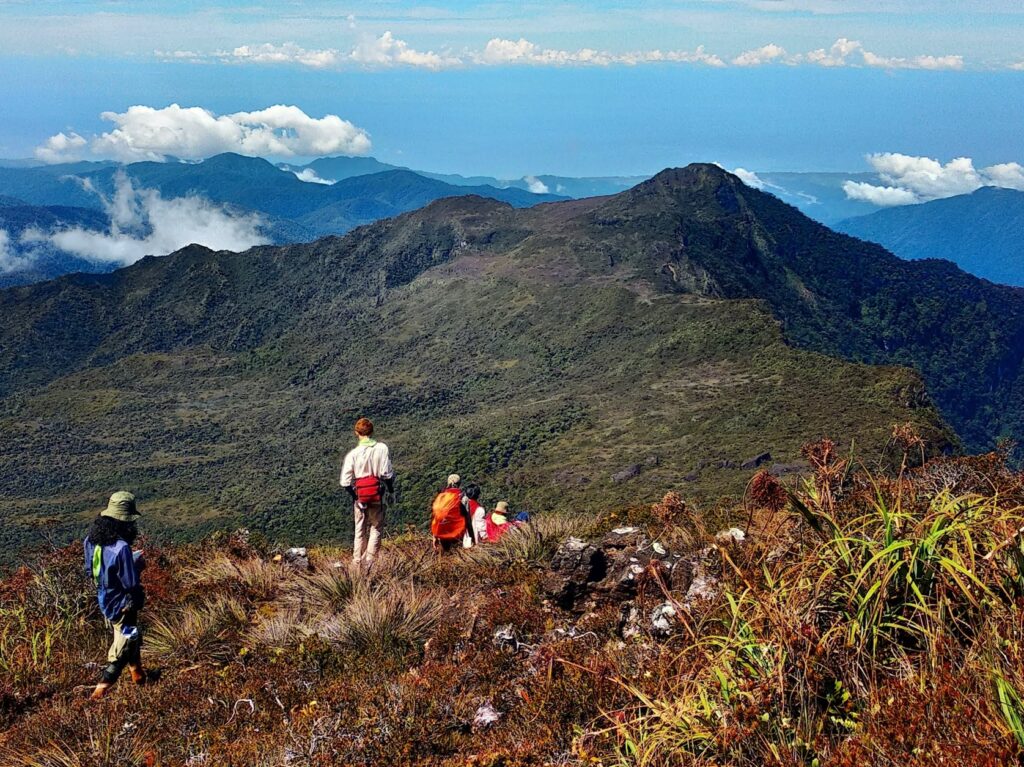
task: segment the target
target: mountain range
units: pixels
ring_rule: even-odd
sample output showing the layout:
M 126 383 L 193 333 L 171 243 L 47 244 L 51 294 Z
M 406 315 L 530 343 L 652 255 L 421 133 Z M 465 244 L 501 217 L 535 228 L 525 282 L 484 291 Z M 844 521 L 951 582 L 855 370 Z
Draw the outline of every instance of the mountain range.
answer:
M 0 495 L 7 513 L 0 534 L 24 542 L 37 528 L 72 531 L 112 487 L 131 486 L 145 499 L 150 528 L 187 535 L 237 522 L 280 536 L 291 530 L 333 538 L 349 526 L 335 477 L 355 417 L 373 416 L 401 471 L 398 518 L 419 522 L 436 485 L 453 469 L 482 482 L 488 498 L 511 497 L 517 506 L 593 513 L 618 503 L 642 503 L 684 482 L 696 498 L 741 492 L 754 465 L 777 463 L 780 472 L 799 460 L 801 444 L 824 434 L 873 454 L 888 443 L 892 423 L 912 423 L 937 447 L 983 449 L 1002 436 L 1024 437 L 1024 292 L 980 281 L 944 261 L 903 261 L 877 246 L 833 232 L 714 165 L 694 165 L 664 172 L 619 195 L 520 207 L 477 196 L 440 199 L 421 209 L 307 244 L 256 247 L 241 254 L 194 246 L 105 275 L 76 275 L 0 292 Z
M 105 212 L 112 202 L 119 178 L 128 179 L 139 195 L 150 189 L 168 200 L 192 197 L 213 204 L 228 218 L 259 216 L 252 237 L 233 246 L 238 250 L 259 241 L 280 244 L 310 241 L 331 234 L 343 234 L 360 225 L 407 212 L 444 197 L 473 194 L 523 207 L 554 200 L 617 194 L 646 179 L 642 175 L 581 178 L 542 174 L 515 179 L 435 173 L 392 165 L 370 157 L 324 157 L 303 165 L 273 165 L 265 160 L 228 153 L 199 162 L 143 162 L 126 165 L 110 162 L 81 162 L 46 166 L 29 162 L 0 162 L 0 199 L 23 209 L 22 216 L 35 216 L 34 231 L 48 233 L 78 227 L 102 233 L 105 229 L 81 223 L 82 210 Z M 903 258 L 943 257 L 956 263 L 965 270 L 994 281 L 1017 285 L 1023 282 L 1019 244 L 1013 239 L 1022 219 L 1020 192 L 987 188 L 971 195 L 920 205 L 885 209 L 845 196 L 845 181 L 879 183 L 876 173 L 766 172 L 743 175 L 744 181 L 796 207 L 808 217 L 858 237 L 880 243 Z M 119 267 L 123 262 L 99 259 L 86 252 L 68 252 L 41 245 L 41 239 L 22 240 L 25 228 L 0 220 L 11 259 L 0 258 L 0 287 L 34 282 L 72 271 L 104 272 Z M 206 242 L 198 231 L 193 241 Z
M 436 199 L 464 194 L 474 194 L 499 200 L 518 207 L 565 198 L 557 195 L 537 194 L 516 187 L 456 186 L 403 169 L 386 169 L 373 174 L 352 176 L 332 185 L 308 183 L 262 159 L 224 153 L 199 163 L 145 162 L 122 165 L 111 163 L 83 163 L 34 167 L 0 167 L 0 196 L 16 202 L 20 208 L 35 207 L 36 226 L 47 233 L 81 225 L 74 214 L 46 222 L 47 210 L 66 209 L 106 211 L 115 195 L 118 179 L 127 179 L 135 190 L 153 190 L 166 199 L 198 197 L 223 209 L 225 216 L 259 215 L 259 230 L 264 240 L 276 243 L 305 242 L 329 234 L 342 234 L 357 226 L 418 208 Z M 0 271 L 0 286 L 27 283 L 75 269 L 93 272 L 109 271 L 122 264 L 87 259 L 76 253 L 54 254 L 52 247 L 41 252 L 37 242 L 22 242 L 20 228 L 14 238 L 1 221 L 15 254 L 31 262 L 28 267 Z
M 882 245 L 900 257 L 908 259 L 940 258 L 952 261 L 966 271 L 994 282 L 1024 287 L 1024 191 L 983 186 L 974 193 L 936 200 L 919 205 L 901 206 L 842 221 L 835 226 L 838 230 Z

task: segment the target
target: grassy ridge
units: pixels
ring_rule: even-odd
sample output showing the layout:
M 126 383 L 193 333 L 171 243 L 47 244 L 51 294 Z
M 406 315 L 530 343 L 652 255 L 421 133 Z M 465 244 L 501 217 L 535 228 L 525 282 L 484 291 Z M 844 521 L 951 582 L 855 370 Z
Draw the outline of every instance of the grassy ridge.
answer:
M 877 475 L 821 441 L 803 451 L 815 471 L 805 482 L 785 488 L 763 473 L 723 520 L 747 530 L 744 543 L 724 543 L 685 497 L 673 494 L 651 507 L 621 508 L 600 518 L 545 514 L 497 544 L 438 559 L 420 534 L 389 538 L 372 578 L 352 577 L 332 549 L 314 549 L 309 573 L 276 564 L 257 536 L 216 536 L 200 545 L 148 549 L 145 659 L 162 673 L 154 685 L 136 689 L 123 680 L 101 706 L 84 699 L 107 639 L 74 547 L 54 553 L 0 581 L 0 752 L 4 765 L 176 765 L 188 760 L 259 767 L 400 764 L 417 766 L 586 764 L 622 767 L 933 765 L 948 761 L 992 767 L 1016 763 L 1024 753 L 1024 619 L 1024 555 L 1019 530 L 1024 478 L 1006 469 L 1003 456 L 933 460 L 917 468 L 921 446 L 912 431 L 901 429 L 893 474 Z M 640 524 L 665 548 L 702 565 L 707 597 L 692 596 L 689 577 L 671 576 L 656 562 L 641 574 L 635 598 L 609 597 L 577 612 L 566 612 L 544 598 L 545 575 L 554 550 L 571 534 L 593 539 L 625 523 Z M 665 629 L 648 619 L 667 605 L 676 611 Z M 473 723 L 489 705 L 499 716 L 490 726 Z

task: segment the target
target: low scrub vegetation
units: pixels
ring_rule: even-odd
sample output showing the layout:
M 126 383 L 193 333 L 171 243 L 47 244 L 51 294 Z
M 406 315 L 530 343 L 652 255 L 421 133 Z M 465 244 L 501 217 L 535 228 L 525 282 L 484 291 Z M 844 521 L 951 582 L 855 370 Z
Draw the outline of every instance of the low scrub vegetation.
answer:
M 914 442 L 900 437 L 884 465 L 867 467 L 825 441 L 804 448 L 809 473 L 784 485 L 765 472 L 754 476 L 742 501 L 709 517 L 673 491 L 658 504 L 596 516 L 544 516 L 493 544 L 439 558 L 416 533 L 389 539 L 370 574 L 352 573 L 338 551 L 311 549 L 308 569 L 274 561 L 274 550 L 238 534 L 165 549 L 149 547 L 144 655 L 158 679 L 138 689 L 124 679 L 100 705 L 84 699 L 105 652 L 106 635 L 73 546 L 13 572 L 0 583 L 0 761 L 15 765 L 572 765 L 619 767 L 933 765 L 1019 765 L 1024 746 L 1024 477 L 1008 468 L 1002 454 L 926 461 Z M 638 525 L 690 575 L 668 579 L 654 563 L 639 577 L 640 587 L 627 603 L 608 593 L 565 610 L 549 597 L 546 582 L 556 550 L 571 536 L 591 541 L 627 524 Z M 699 596 L 694 595 L 697 561 L 711 574 Z M 735 530 L 715 536 L 719 518 Z M 624 616 L 631 611 L 641 618 L 628 630 Z

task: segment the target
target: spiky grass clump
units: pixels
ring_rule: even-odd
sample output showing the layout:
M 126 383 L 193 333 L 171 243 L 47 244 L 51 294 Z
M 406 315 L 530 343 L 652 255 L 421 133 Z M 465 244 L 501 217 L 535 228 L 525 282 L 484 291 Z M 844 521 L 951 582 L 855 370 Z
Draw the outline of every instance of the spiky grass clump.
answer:
M 229 595 L 217 594 L 197 604 L 186 605 L 173 614 L 154 618 L 145 630 L 144 645 L 145 650 L 178 662 L 199 663 L 203 662 L 220 663 L 231 659 L 235 653 L 231 641 L 248 623 L 248 616 L 244 605 L 237 599 Z
M 390 583 L 375 588 L 364 585 L 357 589 L 341 614 L 323 630 L 325 638 L 347 649 L 360 653 L 377 653 L 385 655 L 406 654 L 421 647 L 437 624 L 445 617 L 446 603 L 435 594 L 408 584 Z
M 237 559 L 223 552 L 216 552 L 212 556 L 204 557 L 197 563 L 186 569 L 184 578 L 185 583 L 199 589 L 216 589 L 231 588 L 241 596 L 256 601 L 268 600 L 276 595 L 284 580 L 282 568 L 278 565 L 257 557 L 246 559 Z
M 549 562 L 560 545 L 569 537 L 584 534 L 587 528 L 587 519 L 561 514 L 537 515 L 528 523 L 517 526 L 506 532 L 498 542 L 484 542 L 463 553 L 472 562 L 485 566 L 508 567 L 515 565 L 542 566 Z

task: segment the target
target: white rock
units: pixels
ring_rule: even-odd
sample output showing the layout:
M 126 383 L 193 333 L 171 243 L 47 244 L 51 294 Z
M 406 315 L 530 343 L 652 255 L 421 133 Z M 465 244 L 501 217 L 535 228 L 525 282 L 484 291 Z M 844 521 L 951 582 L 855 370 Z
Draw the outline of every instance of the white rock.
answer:
M 716 533 L 715 538 L 716 542 L 725 545 L 732 543 L 741 544 L 745 543 L 746 535 L 744 531 L 736 527 L 732 527 L 727 530 L 723 530 Z
M 655 631 L 662 634 L 668 634 L 672 632 L 676 622 L 677 612 L 675 607 L 668 601 L 657 607 L 652 613 L 651 618 L 652 626 Z
M 476 730 L 484 729 L 491 726 L 500 720 L 502 713 L 497 711 L 493 706 L 489 700 L 478 708 L 474 717 L 473 724 L 473 728 Z

